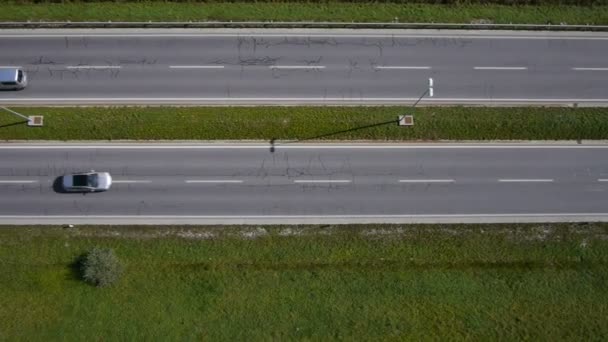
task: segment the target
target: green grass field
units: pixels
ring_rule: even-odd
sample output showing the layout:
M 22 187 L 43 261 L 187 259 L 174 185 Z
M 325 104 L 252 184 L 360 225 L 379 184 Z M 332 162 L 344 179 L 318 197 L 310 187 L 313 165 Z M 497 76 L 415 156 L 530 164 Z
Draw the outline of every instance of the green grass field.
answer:
M 171 227 L 81 227 L 67 229 L 50 227 L 1 227 L 0 235 L 0 340 L 18 341 L 55 340 L 326 340 L 333 339 L 356 340 L 465 340 L 605 340 L 608 336 L 608 224 L 537 224 L 532 225 L 408 226 L 236 227 L 221 228 Z M 78 256 L 94 246 L 112 247 L 125 265 L 124 277 L 113 287 L 99 289 L 81 282 L 72 264 Z
M 72 108 L 47 107 L 43 108 L 13 108 L 26 115 L 44 114 L 45 127 L 29 127 L 20 119 L 7 112 L 0 112 L 0 140 L 24 139 L 29 140 L 155 140 L 162 139 L 195 140 L 339 140 L 544 140 L 608 139 L 608 108 L 532 108 L 448 107 L 420 107 L 415 110 L 415 126 L 409 128 L 399 127 L 396 122 L 398 115 L 408 111 L 405 107 L 149 107 L 94 107 Z
M 89 2 L 41 3 L 37 4 L 9 1 L 0 3 L 0 21 L 67 21 L 196 21 L 296 21 L 393 22 L 397 17 L 399 22 L 422 22 L 469 23 L 480 20 L 497 23 L 559 24 L 563 22 L 570 24 L 608 24 L 608 6 L 576 6 L 548 5 L 508 6 L 492 4 L 435 5 L 429 4 L 405 4 L 377 2 L 275 2 L 213 2 L 203 3 L 187 2 L 179 3 L 146 1 L 121 3 L 111 2 Z

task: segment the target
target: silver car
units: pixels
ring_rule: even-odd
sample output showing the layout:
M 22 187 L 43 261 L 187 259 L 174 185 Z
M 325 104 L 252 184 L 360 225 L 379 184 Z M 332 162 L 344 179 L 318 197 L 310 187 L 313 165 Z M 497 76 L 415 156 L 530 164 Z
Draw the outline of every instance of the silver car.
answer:
M 28 82 L 26 73 L 19 67 L 12 67 L 8 68 L 0 68 L 0 90 L 20 90 L 26 87 Z
M 86 173 L 80 173 L 65 175 L 62 178 L 62 182 L 63 190 L 69 192 L 99 192 L 109 190 L 112 183 L 112 178 L 108 172 L 96 172 L 93 170 Z

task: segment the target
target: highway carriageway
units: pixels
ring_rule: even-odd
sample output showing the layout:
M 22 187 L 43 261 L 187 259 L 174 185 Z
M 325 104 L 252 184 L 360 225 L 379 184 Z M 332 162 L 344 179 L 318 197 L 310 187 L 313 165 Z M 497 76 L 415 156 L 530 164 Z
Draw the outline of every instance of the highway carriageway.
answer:
M 323 222 L 429 222 L 433 221 L 450 222 L 504 221 L 539 220 L 608 220 L 608 145 L 519 144 L 509 145 L 434 144 L 360 145 L 318 145 L 278 144 L 272 148 L 263 144 L 244 145 L 240 144 L 132 144 L 56 145 L 4 144 L 0 146 L 0 223 L 64 223 L 69 222 L 108 223 L 238 223 L 281 222 L 300 223 Z M 111 172 L 114 179 L 113 187 L 105 193 L 69 194 L 54 192 L 53 181 L 64 173 L 92 170 Z
M 413 103 L 426 91 L 429 77 L 434 79 L 434 97 L 424 97 L 422 104 L 551 104 L 608 105 L 608 34 L 599 32 L 546 32 L 394 30 L 136 30 L 5 30 L 0 33 L 0 66 L 22 66 L 29 72 L 30 85 L 25 91 L 0 93 L 0 104 L 346 104 L 374 104 Z

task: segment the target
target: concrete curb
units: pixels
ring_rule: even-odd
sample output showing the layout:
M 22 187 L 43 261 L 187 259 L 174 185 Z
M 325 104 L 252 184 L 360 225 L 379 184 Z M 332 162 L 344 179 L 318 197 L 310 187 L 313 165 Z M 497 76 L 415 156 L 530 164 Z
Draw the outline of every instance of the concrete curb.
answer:
M 588 140 L 583 140 L 435 140 L 431 141 L 419 140 L 396 140 L 392 141 L 380 140 L 335 140 L 313 141 L 297 142 L 297 145 L 304 146 L 326 146 L 337 145 L 364 146 L 368 145 L 381 146 L 442 146 L 449 145 L 466 147 L 472 145 L 497 145 L 514 147 L 525 146 L 608 146 L 608 140 Z M 233 145 L 240 146 L 257 146 L 268 147 L 270 145 L 268 140 L 164 140 L 133 140 L 119 139 L 117 140 L 0 140 L 0 147 L 5 146 L 26 146 L 49 145 L 59 145 L 69 147 L 73 145 L 150 145 L 193 146 L 191 145 L 211 146 L 224 145 L 229 146 Z M 294 144 L 294 140 L 275 140 L 274 144 Z
M 334 225 L 349 224 L 486 224 L 509 223 L 558 223 L 565 222 L 569 223 L 588 222 L 608 222 L 608 213 L 534 213 L 532 214 L 466 214 L 444 215 L 349 215 L 271 216 L 178 216 L 136 216 L 114 216 L 110 215 L 70 216 L 0 216 L 0 225 L 65 225 L 69 224 L 82 225 L 313 225 L 330 224 Z
M 23 29 L 56 28 L 284 28 L 316 28 L 327 29 L 331 28 L 340 29 L 415 29 L 474 30 L 516 30 L 539 31 L 597 31 L 608 32 L 608 25 L 578 25 L 556 24 L 477 24 L 455 23 L 409 23 L 387 22 L 383 23 L 343 22 L 276 22 L 272 21 L 258 22 L 217 22 L 213 21 L 191 22 L 116 22 L 109 21 L 105 22 L 29 22 L 0 22 L 0 29 L 12 29 L 19 28 Z

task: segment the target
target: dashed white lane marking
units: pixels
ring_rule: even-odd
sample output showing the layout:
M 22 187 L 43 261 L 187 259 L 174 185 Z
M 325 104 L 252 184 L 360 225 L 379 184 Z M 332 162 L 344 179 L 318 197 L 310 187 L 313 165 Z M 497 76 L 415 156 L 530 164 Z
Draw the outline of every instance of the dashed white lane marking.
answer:
M 450 183 L 454 182 L 454 179 L 401 179 L 400 178 L 399 183 Z
M 86 65 L 82 65 L 80 66 L 66 66 L 67 69 L 119 69 L 122 67 L 120 66 L 110 66 L 112 65 L 104 66 L 96 66 Z
M 512 182 L 510 183 L 519 182 L 552 182 L 555 180 L 551 179 L 499 179 L 498 182 L 507 182 L 505 183 Z
M 0 68 L 23 68 L 20 66 L 0 66 Z
M 598 182 L 608 182 L 608 179 L 598 179 Z
M 269 66 L 270 69 L 325 69 L 325 66 Z
M 575 67 L 571 69 L 577 71 L 608 71 L 608 68 L 600 67 Z
M 36 183 L 39 181 L 35 180 L 0 180 L 0 184 L 27 184 Z
M 474 67 L 474 70 L 527 70 L 527 67 L 493 67 L 489 66 L 491 67 Z
M 243 180 L 187 180 L 184 182 L 189 183 L 194 183 L 211 184 L 230 183 L 235 184 L 239 183 L 243 183 Z
M 349 180 L 294 180 L 294 183 L 350 183 L 353 181 Z
M 169 68 L 174 69 L 222 69 L 226 66 L 220 65 L 170 65 Z
M 429 66 L 376 66 L 373 68 L 383 70 L 383 69 L 392 70 L 402 70 L 400 69 L 407 70 L 427 70 L 432 68 Z
M 148 180 L 113 180 L 112 183 L 149 183 L 152 181 Z

